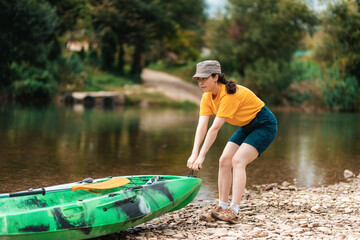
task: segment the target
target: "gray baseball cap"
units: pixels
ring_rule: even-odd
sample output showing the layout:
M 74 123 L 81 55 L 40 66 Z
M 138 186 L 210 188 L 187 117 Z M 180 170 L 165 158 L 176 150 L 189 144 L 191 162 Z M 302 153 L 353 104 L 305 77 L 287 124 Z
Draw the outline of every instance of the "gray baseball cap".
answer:
M 211 74 L 216 73 L 221 73 L 221 67 L 219 62 L 215 60 L 208 60 L 200 62 L 196 65 L 196 71 L 195 75 L 191 78 L 206 78 L 210 76 Z

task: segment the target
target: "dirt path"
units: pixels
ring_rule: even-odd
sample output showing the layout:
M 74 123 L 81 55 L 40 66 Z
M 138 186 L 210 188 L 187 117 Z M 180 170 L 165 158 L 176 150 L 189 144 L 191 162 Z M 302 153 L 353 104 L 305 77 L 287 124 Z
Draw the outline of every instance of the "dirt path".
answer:
M 185 82 L 179 78 L 169 74 L 158 71 L 148 69 L 144 69 L 141 75 L 144 85 L 148 86 L 152 86 L 156 88 L 160 92 L 171 99 L 179 101 L 185 101 L 185 100 L 193 102 L 199 105 L 202 94 L 202 92 L 200 88 L 193 84 Z

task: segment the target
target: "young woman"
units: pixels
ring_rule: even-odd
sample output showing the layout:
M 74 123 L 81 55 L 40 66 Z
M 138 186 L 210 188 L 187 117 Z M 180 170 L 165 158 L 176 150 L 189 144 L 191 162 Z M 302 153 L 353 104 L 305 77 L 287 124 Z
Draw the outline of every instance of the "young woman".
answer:
M 201 100 L 200 109 L 200 115 L 195 137 L 192 153 L 187 162 L 188 167 L 196 170 L 201 168 L 209 149 L 215 140 L 219 130 L 223 125 L 226 122 L 239 127 L 227 143 L 219 160 L 218 186 L 219 192 L 219 204 L 207 213 L 200 216 L 200 219 L 208 221 L 216 219 L 234 223 L 239 222 L 239 207 L 246 183 L 246 166 L 260 156 L 260 155 L 273 141 L 277 133 L 277 122 L 275 117 L 272 113 L 258 97 L 250 90 L 242 86 L 238 85 L 233 81 L 227 81 L 221 70 L 220 62 L 213 60 L 209 60 L 198 63 L 196 67 L 196 74 L 192 77 L 198 80 L 198 84 L 204 92 Z M 210 115 L 216 115 L 211 127 L 207 130 Z M 232 184 L 232 201 L 229 207 L 229 196 Z M 204 142 L 200 151 L 200 146 L 204 139 Z

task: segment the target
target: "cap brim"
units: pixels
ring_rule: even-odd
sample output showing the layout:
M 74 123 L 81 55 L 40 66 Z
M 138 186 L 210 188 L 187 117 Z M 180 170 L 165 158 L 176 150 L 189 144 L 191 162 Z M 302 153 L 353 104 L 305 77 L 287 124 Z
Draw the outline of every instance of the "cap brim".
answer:
M 202 73 L 198 73 L 196 74 L 192 77 L 193 79 L 198 78 L 206 78 L 210 76 L 211 74 Z

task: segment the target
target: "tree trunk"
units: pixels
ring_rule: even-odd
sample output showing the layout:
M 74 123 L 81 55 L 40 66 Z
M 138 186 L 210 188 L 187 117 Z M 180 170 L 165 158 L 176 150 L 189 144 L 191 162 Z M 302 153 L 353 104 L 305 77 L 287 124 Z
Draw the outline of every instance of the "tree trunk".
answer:
M 135 50 L 133 56 L 133 61 L 132 65 L 131 74 L 138 76 L 140 76 L 142 68 L 141 63 L 141 56 L 143 48 L 142 44 L 139 41 L 135 47 Z
M 124 48 L 124 44 L 122 43 L 120 43 L 120 46 L 118 58 L 118 63 L 117 68 L 120 74 L 124 74 L 124 67 L 125 63 L 124 58 L 125 53 Z
M 112 33 L 108 32 L 103 36 L 102 43 L 101 52 L 102 68 L 105 70 L 109 70 L 113 69 L 115 58 L 116 46 L 116 42 Z

